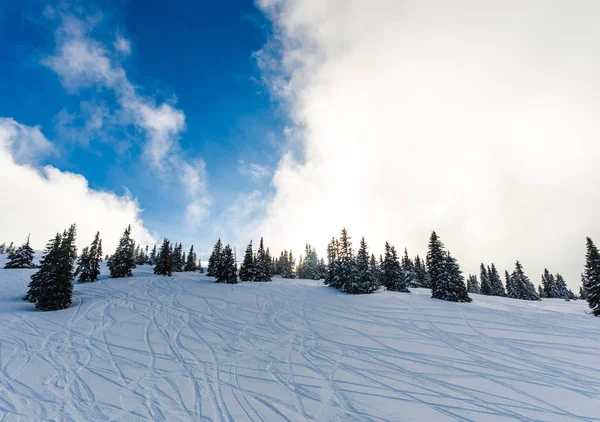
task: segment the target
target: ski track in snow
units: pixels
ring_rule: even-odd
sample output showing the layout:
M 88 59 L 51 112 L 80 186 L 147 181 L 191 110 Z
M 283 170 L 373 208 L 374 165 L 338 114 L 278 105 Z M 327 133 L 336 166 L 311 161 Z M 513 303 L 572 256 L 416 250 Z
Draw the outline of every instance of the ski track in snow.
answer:
M 150 266 L 137 267 L 132 278 L 110 279 L 103 275 L 97 283 L 75 286 L 73 305 L 67 310 L 43 313 L 22 300 L 31 270 L 0 270 L 0 421 L 64 420 L 69 421 L 115 420 L 124 421 L 385 421 L 389 420 L 526 421 L 600 421 L 597 410 L 600 403 L 600 319 L 585 315 L 586 303 L 545 300 L 537 303 L 477 296 L 472 304 L 454 304 L 431 299 L 428 291 L 414 288 L 411 294 L 384 292 L 361 296 L 344 295 L 315 281 L 275 279 L 272 283 L 219 284 L 199 274 L 176 274 L 171 278 L 153 276 Z

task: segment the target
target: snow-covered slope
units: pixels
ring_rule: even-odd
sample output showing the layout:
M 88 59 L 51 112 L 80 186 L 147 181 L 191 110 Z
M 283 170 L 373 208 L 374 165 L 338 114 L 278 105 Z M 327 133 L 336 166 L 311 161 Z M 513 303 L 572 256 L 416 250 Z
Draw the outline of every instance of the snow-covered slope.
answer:
M 43 314 L 22 299 L 31 270 L 0 270 L 0 419 L 4 421 L 64 420 L 269 421 L 462 420 L 485 421 L 516 419 L 554 421 L 599 419 L 600 389 L 600 319 L 585 315 L 586 303 L 548 300 L 536 303 L 476 296 L 471 304 L 447 303 L 429 298 L 429 292 L 415 288 L 411 294 L 385 292 L 362 296 L 347 296 L 314 281 L 277 279 L 271 283 L 218 284 L 198 274 L 176 274 L 172 279 L 154 276 L 150 267 L 140 267 L 127 279 L 103 279 L 94 284 L 76 285 L 72 308 Z

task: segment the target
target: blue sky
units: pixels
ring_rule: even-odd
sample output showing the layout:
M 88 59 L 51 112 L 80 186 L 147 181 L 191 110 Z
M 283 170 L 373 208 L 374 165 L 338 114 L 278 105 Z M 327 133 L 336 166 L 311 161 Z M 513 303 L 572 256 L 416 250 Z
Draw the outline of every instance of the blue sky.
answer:
M 346 226 L 356 242 L 364 235 L 373 253 L 380 254 L 386 241 L 410 253 L 424 255 L 430 233 L 435 229 L 467 273 L 477 273 L 481 261 L 511 271 L 517 258 L 534 281 L 545 269 L 563 274 L 572 288 L 578 284 L 585 251 L 585 237 L 600 238 L 598 221 L 600 172 L 596 171 L 600 148 L 598 76 L 600 71 L 599 4 L 592 2 L 575 6 L 568 0 L 519 2 L 420 0 L 372 0 L 138 1 L 0 1 L 0 181 L 0 199 L 0 241 L 20 241 L 30 232 L 36 248 L 75 220 L 79 227 L 79 247 L 89 243 L 99 229 L 110 251 L 129 222 L 141 244 L 166 236 L 206 255 L 218 237 L 240 249 L 262 235 L 273 252 L 291 248 L 298 257 L 308 241 L 322 255 L 329 240 Z
M 122 37 L 131 49 L 125 54 L 112 54 L 110 59 L 122 67 L 138 95 L 146 96 L 158 104 L 166 102 L 185 114 L 185 128 L 176 134 L 183 158 L 204 160 L 209 217 L 193 225 L 193 236 L 213 236 L 215 221 L 240 193 L 258 190 L 265 194 L 269 192 L 270 174 L 280 157 L 284 117 L 261 81 L 261 74 L 253 54 L 263 46 L 270 35 L 271 24 L 251 1 L 191 2 L 178 0 L 166 2 L 152 1 L 109 1 L 74 4 L 57 3 L 49 6 L 44 2 L 3 2 L 0 6 L 0 57 L 6 58 L 0 68 L 0 80 L 10 82 L 0 84 L 0 116 L 10 116 L 23 125 L 41 126 L 42 133 L 60 150 L 58 154 L 45 158 L 44 163 L 85 176 L 91 188 L 123 194 L 125 187 L 138 199 L 146 226 L 153 232 L 191 241 L 190 225 L 175 223 L 183 218 L 186 204 L 178 187 L 164 183 L 162 178 L 149 169 L 142 157 L 143 132 L 129 122 L 109 122 L 111 110 L 120 108 L 111 89 L 93 84 L 72 89 L 65 85 L 58 73 L 44 63 L 47 58 L 53 56 L 59 43 L 54 34 L 64 25 L 64 16 L 92 23 L 87 35 L 108 50 L 114 49 L 115 40 Z M 105 118 L 100 128 L 92 130 L 86 125 L 103 109 Z

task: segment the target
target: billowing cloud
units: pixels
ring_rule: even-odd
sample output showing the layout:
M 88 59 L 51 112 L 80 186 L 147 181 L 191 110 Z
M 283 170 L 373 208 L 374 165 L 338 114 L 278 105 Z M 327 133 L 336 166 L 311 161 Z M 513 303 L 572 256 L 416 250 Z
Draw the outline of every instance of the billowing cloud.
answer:
M 25 240 L 27 234 L 31 233 L 31 242 L 35 248 L 42 249 L 48 239 L 71 224 L 76 222 L 78 230 L 77 246 L 81 247 L 90 243 L 96 231 L 100 231 L 106 252 L 110 253 L 114 250 L 123 231 L 127 225 L 131 224 L 133 237 L 142 244 L 154 244 L 154 236 L 145 228 L 138 202 L 128 194 L 120 196 L 110 192 L 101 191 L 90 188 L 86 179 L 81 175 L 63 171 L 51 166 L 39 168 L 33 163 L 42 158 L 52 150 L 51 144 L 44 136 L 38 127 L 30 127 L 6 118 L 0 118 L 0 181 L 0 196 L 3 202 L 0 223 L 0 241 L 13 241 L 19 243 Z M 27 160 L 23 160 L 22 150 L 27 150 Z
M 360 0 L 259 0 L 258 4 L 274 22 L 275 36 L 257 56 L 272 93 L 284 101 L 295 124 L 289 136 L 302 138 L 303 155 L 285 155 L 272 178 L 276 193 L 261 230 L 276 246 L 301 248 L 306 241 L 321 247 L 345 225 L 356 238 L 363 234 L 378 253 L 385 240 L 423 255 L 430 230 L 436 229 L 467 272 L 476 272 L 479 262 L 495 262 L 498 267 L 511 269 L 518 257 L 536 284 L 544 267 L 565 274 L 571 287 L 576 288 L 583 262 L 586 234 L 600 240 L 598 213 L 600 206 L 600 173 L 596 168 L 600 153 L 600 93 L 597 75 L 600 71 L 600 39 L 596 35 L 600 4 L 593 2 L 508 2 Z
M 99 19 L 82 20 L 72 15 L 67 14 L 62 16 L 62 23 L 56 31 L 57 46 L 54 54 L 43 60 L 43 64 L 58 74 L 65 88 L 73 92 L 86 88 L 107 89 L 114 93 L 119 106 L 118 119 L 109 119 L 101 106 L 96 112 L 88 110 L 85 114 L 95 118 L 92 124 L 86 124 L 86 130 L 95 133 L 101 129 L 105 121 L 112 120 L 112 124 L 132 124 L 145 133 L 143 148 L 145 159 L 160 177 L 167 180 L 175 175 L 176 180 L 181 184 L 188 195 L 189 207 L 193 220 L 197 221 L 199 217 L 208 215 L 210 202 L 206 190 L 206 181 L 204 163 L 199 159 L 195 159 L 196 167 L 191 166 L 192 162 L 183 157 L 179 143 L 179 137 L 186 127 L 184 112 L 167 103 L 157 104 L 154 98 L 139 94 L 127 75 L 119 60 L 120 56 L 112 53 L 107 46 L 90 36 L 90 32 Z M 126 39 L 119 35 L 114 45 L 115 51 L 121 55 L 130 53 L 130 44 Z M 191 173 L 199 188 L 189 190 L 186 185 Z

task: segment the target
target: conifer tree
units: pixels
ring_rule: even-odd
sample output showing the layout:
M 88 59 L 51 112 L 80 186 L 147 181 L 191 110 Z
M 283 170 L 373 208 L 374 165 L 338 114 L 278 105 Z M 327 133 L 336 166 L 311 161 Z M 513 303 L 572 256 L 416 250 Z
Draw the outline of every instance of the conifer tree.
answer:
M 571 293 L 567 286 L 565 281 L 561 274 L 557 273 L 555 277 L 555 285 L 556 293 L 555 297 L 557 298 L 566 299 L 571 299 Z
M 507 295 L 510 298 L 517 298 L 517 296 L 515 290 L 513 286 L 512 279 L 508 272 L 508 271 L 505 270 L 505 280 Z
M 166 276 L 172 276 L 173 268 L 173 256 L 171 250 L 171 246 L 170 242 L 166 237 L 164 239 L 157 256 L 155 257 L 155 261 L 154 274 Z
M 156 265 L 157 255 L 157 245 L 154 245 L 149 257 L 149 264 L 152 265 Z
M 419 287 L 415 266 L 413 262 L 409 257 L 405 247 L 405 252 L 401 262 L 402 268 L 406 283 L 408 287 Z
M 49 240 L 46 245 L 40 263 L 39 270 L 31 276 L 27 294 L 25 295 L 24 299 L 35 304 L 40 294 L 41 286 L 52 282 L 56 273 L 59 259 L 59 252 L 62 239 L 62 235 L 58 232 L 54 238 Z
M 183 259 L 182 250 L 182 244 L 180 243 L 175 243 L 175 245 L 172 252 L 173 272 L 183 272 L 184 263 Z
M 76 234 L 76 227 L 73 223 L 69 229 L 64 231 L 57 246 L 54 243 L 55 253 L 52 257 L 53 262 L 49 267 L 49 273 L 40 275 L 39 289 L 35 299 L 36 307 L 43 311 L 48 311 L 64 309 L 69 307 L 72 302 L 73 281 L 74 273 L 73 265 L 77 256 L 77 252 L 75 244 Z
M 488 275 L 491 288 L 493 294 L 491 295 L 504 297 L 506 294 L 505 289 L 502 283 L 501 278 L 494 264 L 492 263 L 488 271 Z
M 340 240 L 336 240 L 336 253 L 337 255 L 335 268 L 334 279 L 332 286 L 338 289 L 341 289 L 345 283 L 350 282 L 356 278 L 356 266 L 352 246 L 351 238 L 348 234 L 347 230 L 344 227 L 341 232 Z
M 446 278 L 444 282 L 438 283 L 438 295 L 445 300 L 456 302 L 471 302 L 471 299 L 468 294 L 462 273 L 456 259 L 451 256 L 450 252 L 447 252 L 446 259 Z
M 216 277 L 221 265 L 223 253 L 223 248 L 222 243 L 220 238 L 219 238 L 213 249 L 208 261 L 207 273 L 205 274 L 208 276 Z
M 269 280 L 274 274 L 274 272 L 273 259 L 270 252 L 269 248 L 267 247 L 265 254 L 265 260 L 268 272 Z
M 237 268 L 234 256 L 233 251 L 229 245 L 226 245 L 223 251 L 221 264 L 218 269 L 218 273 L 216 275 L 216 282 L 220 283 L 235 284 L 237 283 Z
M 430 237 L 427 258 L 427 264 L 429 271 L 430 282 L 432 287 L 432 298 L 458 302 L 470 302 L 471 298 L 469 297 L 462 273 L 456 259 L 444 250 L 444 245 L 434 231 Z
M 443 281 L 445 274 L 446 258 L 443 244 L 435 232 L 434 230 L 430 237 L 427 256 L 427 264 L 429 276 L 429 281 L 431 288 L 433 298 L 439 298 L 438 287 L 439 282 Z
M 254 281 L 271 281 L 270 270 L 270 260 L 266 253 L 262 236 L 261 238 L 254 262 Z M 293 278 L 291 277 L 285 277 L 288 278 Z
M 284 257 L 282 265 L 282 275 L 281 273 L 282 278 L 291 279 L 296 278 L 295 265 L 295 258 L 294 258 L 291 250 L 289 251 L 284 251 Z
M 136 265 L 142 265 L 146 264 L 147 260 L 147 258 L 143 248 L 140 245 L 138 252 L 136 256 Z
M 371 254 L 370 260 L 369 263 L 369 268 L 373 277 L 374 281 L 376 281 L 378 285 L 378 289 L 381 285 L 381 270 L 378 262 L 374 254 Z
M 134 252 L 134 242 L 131 238 L 131 227 L 128 226 L 120 240 L 115 252 L 108 260 L 107 264 L 112 278 L 127 277 L 132 276 L 132 269 L 136 267 Z
M 325 277 L 324 284 L 329 285 L 335 287 L 334 283 L 335 281 L 335 275 L 337 270 L 336 265 L 337 267 L 337 247 L 336 242 L 334 237 L 331 241 L 327 247 L 327 259 L 328 257 L 327 273 Z
M 417 255 L 414 261 L 416 277 L 418 287 L 426 288 L 430 288 L 427 275 L 427 271 L 425 263 L 421 258 Z
M 379 290 L 379 283 L 369 264 L 369 256 L 365 239 L 364 236 L 361 240 L 359 249 L 356 257 L 355 280 L 348 280 L 341 286 L 340 291 L 351 294 L 369 294 Z
M 468 293 L 479 294 L 480 292 L 480 287 L 479 282 L 477 279 L 476 275 L 470 274 L 467 279 L 467 289 Z
M 407 282 L 395 248 L 386 241 L 383 262 L 381 270 L 381 284 L 386 287 L 386 290 L 400 292 L 409 292 Z
M 537 293 L 534 285 L 524 273 L 522 266 L 518 260 L 517 260 L 515 265 L 515 269 L 511 276 L 511 282 L 515 297 L 519 299 L 526 300 L 540 300 L 540 297 Z
M 19 247 L 15 249 L 11 249 L 8 255 L 8 261 L 3 268 L 7 269 L 19 269 L 36 268 L 33 262 L 34 256 L 34 252 L 30 245 L 30 237 L 28 234 L 26 242 Z
M 240 268 L 239 273 L 239 277 L 241 281 L 255 281 L 255 269 L 254 254 L 252 246 L 252 242 L 251 240 L 246 249 L 243 261 Z
M 587 237 L 586 250 L 586 260 L 583 275 L 583 285 L 587 302 L 593 313 L 596 317 L 600 315 L 600 253 L 590 237 Z
M 201 258 L 199 258 L 198 261 L 198 267 L 197 267 L 199 271 L 199 273 L 203 274 L 205 272 L 202 264 Z
M 97 232 L 90 246 L 89 251 L 89 263 L 88 261 L 89 269 L 88 268 L 89 276 L 89 281 L 93 282 L 97 280 L 100 273 L 100 264 L 103 259 L 103 254 L 102 241 L 99 232 Z
M 197 269 L 197 265 L 196 263 L 197 257 L 192 244 L 191 246 L 185 262 L 184 271 L 187 272 L 195 272 Z
M 489 273 L 483 263 L 481 263 L 480 268 L 480 293 L 483 295 L 489 295 L 487 296 L 493 295 L 493 290 L 489 277 Z
M 0 243 L 0 254 L 4 254 L 6 249 L 6 245 L 4 241 L 1 245 Z
M 555 280 L 554 275 L 549 272 L 548 269 L 544 269 L 544 273 L 542 275 L 542 285 L 543 297 L 549 298 L 553 298 L 557 297 L 556 281 Z

